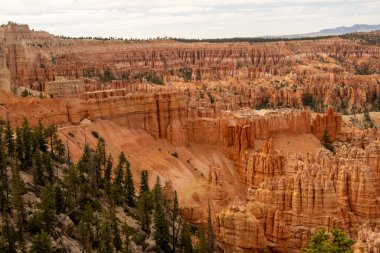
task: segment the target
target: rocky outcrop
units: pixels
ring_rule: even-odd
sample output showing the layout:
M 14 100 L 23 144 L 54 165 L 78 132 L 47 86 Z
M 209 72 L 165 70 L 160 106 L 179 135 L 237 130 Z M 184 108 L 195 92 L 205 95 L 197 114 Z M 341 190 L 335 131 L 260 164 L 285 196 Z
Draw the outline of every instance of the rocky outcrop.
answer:
M 10 90 L 10 82 L 11 76 L 9 71 L 6 65 L 6 59 L 4 43 L 3 45 L 0 39 L 0 88 L 4 90 L 9 92 Z
M 232 206 L 218 214 L 215 227 L 217 241 L 218 241 L 217 245 L 221 252 L 262 252 L 266 245 L 266 240 L 264 235 L 264 231 L 258 220 L 242 206 Z
M 319 139 L 321 139 L 324 131 L 327 130 L 331 139 L 332 140 L 336 140 L 339 135 L 341 127 L 342 122 L 341 115 L 339 114 L 334 113 L 334 111 L 330 108 L 329 108 L 326 113 L 327 114 L 323 115 L 317 114 L 317 115 L 313 121 L 312 126 L 312 133 Z
M 99 123 L 104 119 L 111 128 L 125 131 L 128 136 L 139 135 L 150 144 L 129 142 L 131 153 L 141 148 L 151 155 L 149 163 L 140 162 L 141 170 L 147 164 L 156 168 L 155 173 L 173 176 L 173 184 L 167 183 L 165 187 L 171 200 L 174 186 L 184 187 L 183 194 L 187 201 L 181 207 L 181 216 L 194 224 L 204 224 L 207 218 L 207 205 L 210 198 L 218 249 L 222 252 L 262 252 L 265 248 L 278 252 L 299 252 L 318 228 L 339 227 L 357 239 L 356 249 L 369 252 L 377 248 L 380 187 L 380 145 L 377 129 L 343 132 L 342 116 L 334 110 L 341 112 L 360 111 L 365 107 L 374 108 L 380 104 L 379 69 L 380 48 L 349 39 L 334 38 L 311 41 L 290 41 L 286 42 L 253 44 L 237 43 L 230 44 L 184 43 L 168 41 L 136 42 L 64 39 L 41 32 L 30 31 L 28 27 L 11 24 L 0 28 L 0 82 L 6 89 L 10 85 L 28 87 L 60 99 L 23 98 L 0 92 L 0 116 L 4 119 L 8 117 L 15 127 L 27 116 L 33 126 L 40 120 L 45 124 L 56 124 L 64 132 L 66 128 L 80 125 L 82 121 Z M 324 149 L 289 154 L 276 148 L 271 138 L 275 140 L 302 135 L 320 139 L 326 129 L 337 148 L 335 155 Z M 84 127 L 75 137 L 86 136 Z M 134 163 L 142 159 L 134 154 Z M 171 155 L 175 145 L 177 156 Z M 103 131 L 108 131 L 106 126 L 100 124 Z M 305 107 L 322 113 L 313 113 Z M 121 147 L 115 145 L 113 152 Z
M 284 175 L 285 156 L 278 151 L 273 148 L 272 140 L 268 140 L 264 145 L 261 152 L 254 152 L 246 151 L 242 157 L 241 162 L 238 166 L 241 179 L 246 183 L 248 187 L 256 188 L 267 179 L 277 179 Z
M 357 240 L 353 248 L 355 253 L 369 253 L 374 252 L 372 253 L 380 252 L 380 231 L 378 226 L 373 227 L 368 224 L 365 224 L 362 229 L 358 232 L 358 235 Z
M 332 156 L 328 151 L 321 150 L 316 154 L 301 155 L 297 154 L 289 156 L 285 159 L 283 155 L 271 147 L 271 141 L 267 141 L 261 152 L 246 152 L 242 159 L 241 167 L 239 171 L 243 181 L 250 187 L 248 198 L 247 212 L 256 218 L 264 232 L 268 247 L 273 248 L 280 252 L 296 252 L 306 245 L 307 240 L 312 236 L 317 228 L 326 228 L 337 227 L 355 234 L 359 232 L 361 221 L 375 221 L 380 217 L 377 187 L 377 181 L 374 176 L 378 176 L 377 169 L 377 163 L 373 162 L 369 165 L 368 158 L 378 144 L 369 145 L 365 150 L 354 148 L 341 147 L 337 152 L 336 156 Z M 235 249 L 231 252 L 238 252 L 243 249 Z M 374 154 L 371 159 L 375 162 L 376 158 Z M 252 251 L 257 250 L 253 246 Z

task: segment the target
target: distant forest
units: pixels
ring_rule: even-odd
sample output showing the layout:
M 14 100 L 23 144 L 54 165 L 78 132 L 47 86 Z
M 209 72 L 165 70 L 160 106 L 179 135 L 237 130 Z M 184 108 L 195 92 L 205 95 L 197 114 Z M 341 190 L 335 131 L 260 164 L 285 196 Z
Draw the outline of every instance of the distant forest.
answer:
M 113 40 L 121 40 L 127 42 L 144 42 L 158 40 L 170 40 L 178 42 L 189 43 L 199 43 L 203 42 L 210 43 L 239 43 L 243 42 L 252 43 L 277 42 L 284 41 L 291 41 L 312 40 L 316 40 L 330 38 L 336 36 L 325 36 L 311 37 L 289 38 L 275 38 L 253 37 L 246 37 L 224 38 L 219 38 L 211 39 L 213 38 L 205 39 L 191 39 L 171 37 L 160 37 L 145 39 L 141 39 L 133 38 L 127 39 L 112 37 L 77 37 L 59 36 L 60 38 L 65 39 L 79 39 L 100 40 L 104 41 Z

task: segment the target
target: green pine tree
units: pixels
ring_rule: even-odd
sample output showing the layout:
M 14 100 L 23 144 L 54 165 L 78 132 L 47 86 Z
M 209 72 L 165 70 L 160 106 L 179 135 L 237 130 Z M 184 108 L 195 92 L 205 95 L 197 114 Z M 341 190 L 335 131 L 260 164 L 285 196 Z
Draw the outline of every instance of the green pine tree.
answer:
M 30 253 L 51 253 L 53 252 L 51 239 L 47 233 L 43 232 L 42 233 L 35 235 L 32 241 L 32 245 L 30 251 Z
M 191 238 L 191 230 L 190 225 L 186 222 L 185 222 L 182 227 L 181 238 L 181 253 L 182 251 L 185 253 L 191 253 L 193 252 L 193 248 Z
M 4 251 L 0 251 L 0 252 L 15 253 L 16 253 L 16 245 L 15 247 L 16 241 L 16 235 L 14 230 L 11 224 L 9 217 L 9 215 L 6 210 L 5 210 L 2 215 L 3 219 L 3 224 L 1 232 L 4 237 L 4 240 L 3 245 L 5 249 Z
M 33 159 L 33 179 L 35 184 L 38 185 L 43 185 L 45 181 L 44 175 L 44 171 L 42 159 L 40 150 L 38 148 L 35 152 Z
M 371 128 L 369 129 L 376 128 L 376 126 L 374 122 L 370 116 L 369 112 L 366 107 L 363 114 L 363 128 L 366 129 Z
M 111 179 L 111 175 L 113 164 L 113 159 L 111 154 L 109 154 L 106 164 L 106 166 L 104 174 L 105 179 L 106 183 L 106 190 L 108 194 L 110 190 Z
M 38 149 L 42 152 L 46 152 L 47 149 L 46 144 L 44 133 L 44 128 L 40 120 L 38 124 L 36 127 L 35 126 L 33 132 L 34 138 L 34 142 L 33 146 L 34 152 L 37 148 Z
M 149 186 L 148 179 L 149 175 L 147 170 L 143 170 L 142 172 L 141 170 L 140 185 L 140 194 L 139 192 L 140 196 L 142 193 L 148 192 L 150 191 Z
M 164 252 L 169 252 L 170 250 L 169 244 L 170 238 L 168 221 L 166 215 L 167 213 L 165 209 L 164 196 L 162 188 L 159 177 L 158 177 L 153 191 L 154 211 L 154 224 L 155 230 L 154 237 L 157 245 L 160 250 Z
M 50 153 L 47 152 L 42 154 L 42 161 L 44 169 L 45 172 L 46 170 L 48 181 L 52 183 L 54 182 L 54 168 L 52 162 L 51 156 Z
M 211 214 L 210 201 L 208 204 L 208 230 L 209 234 L 208 239 L 208 252 L 211 253 L 215 252 L 215 240 L 213 227 L 212 223 Z
M 92 226 L 92 222 L 94 219 L 94 215 L 93 210 L 91 206 L 87 204 L 84 208 L 82 212 L 81 221 L 80 219 L 79 228 L 80 232 L 81 240 L 83 247 L 86 252 L 92 252 L 92 243 L 93 239 Z
M 124 168 L 126 161 L 125 155 L 122 151 L 119 156 L 119 160 L 118 164 L 115 169 L 114 173 L 115 177 L 111 189 L 112 196 L 115 203 L 116 204 L 122 204 L 124 195 L 123 193 L 124 187 Z
M 23 158 L 21 162 L 21 169 L 24 170 L 28 169 L 28 168 L 32 167 L 33 163 L 33 146 L 32 148 L 33 142 L 33 134 L 31 128 L 30 128 L 28 120 L 25 118 L 22 124 L 21 133 L 22 142 L 23 146 Z
M 122 248 L 122 241 L 120 231 L 118 224 L 118 220 L 115 213 L 115 209 L 113 205 L 111 205 L 110 209 L 109 218 L 110 222 L 111 220 L 111 228 L 113 236 L 113 245 L 118 253 Z
M 352 253 L 353 251 L 351 248 L 354 243 L 354 241 L 346 236 L 344 232 L 338 229 L 332 229 L 330 233 L 323 230 L 319 230 L 309 241 L 307 247 L 302 251 L 305 253 L 328 253 L 332 252 L 333 253 Z
M 16 212 L 16 221 L 18 233 L 17 232 L 19 241 L 23 241 L 23 225 L 25 224 L 26 220 L 26 214 L 24 202 L 22 196 L 24 192 L 24 186 L 18 171 L 17 166 L 12 169 L 11 187 L 11 191 L 13 198 L 13 204 L 15 208 Z
M 208 245 L 205 234 L 205 230 L 203 226 L 201 226 L 198 230 L 198 237 L 199 239 L 195 252 L 200 253 L 206 253 L 208 250 Z
M 99 236 L 99 252 L 102 253 L 112 253 L 114 252 L 112 242 L 112 232 L 110 223 L 111 222 L 107 219 L 103 221 L 100 227 Z
M 56 203 L 55 201 L 56 199 L 54 187 L 50 184 L 47 184 L 43 189 L 41 194 L 41 198 L 40 209 L 42 213 L 43 220 L 45 227 L 45 231 L 48 232 L 52 231 L 56 218 L 55 216 L 56 214 Z
M 133 178 L 130 166 L 130 164 L 127 160 L 126 162 L 126 166 L 125 181 L 125 197 L 127 205 L 132 207 L 136 206 L 135 199 L 135 189 L 133 181 Z
M 115 169 L 114 176 L 115 174 L 114 183 L 117 185 L 121 185 L 125 182 L 123 182 L 124 176 L 124 165 L 126 164 L 126 160 L 125 156 L 123 152 L 121 152 L 119 156 L 119 160 L 118 164 Z
M 13 132 L 13 130 L 12 130 L 9 118 L 7 118 L 5 132 L 5 145 L 6 143 L 7 151 L 9 156 L 13 157 L 15 148 Z
M 0 212 L 2 212 L 7 208 L 8 204 L 9 187 L 7 171 L 7 162 L 6 153 L 2 139 L 0 134 Z
M 61 186 L 57 185 L 55 187 L 55 196 L 56 212 L 57 214 L 64 213 L 65 211 L 65 203 L 64 194 L 62 189 Z
M 335 154 L 335 150 L 333 144 L 332 146 L 333 142 L 331 140 L 328 132 L 327 129 L 325 129 L 322 136 L 321 143 L 324 147 Z
M 45 135 L 49 140 L 50 147 L 51 157 L 54 157 L 55 145 L 54 146 L 55 142 L 54 141 L 57 137 L 57 127 L 55 125 L 51 125 L 46 128 L 45 129 Z
M 181 220 L 177 218 L 179 218 L 179 206 L 177 193 L 175 190 L 174 192 L 173 207 L 172 212 L 171 223 L 172 233 L 172 237 L 173 253 L 176 251 L 177 242 L 178 238 L 178 234 L 180 229 Z M 176 228 L 176 223 L 179 223 L 178 228 Z
M 150 192 L 149 191 L 143 193 L 139 195 L 138 202 L 138 215 L 142 230 L 149 234 L 150 232 L 150 225 L 151 223 L 150 214 L 153 207 L 152 202 L 152 196 Z

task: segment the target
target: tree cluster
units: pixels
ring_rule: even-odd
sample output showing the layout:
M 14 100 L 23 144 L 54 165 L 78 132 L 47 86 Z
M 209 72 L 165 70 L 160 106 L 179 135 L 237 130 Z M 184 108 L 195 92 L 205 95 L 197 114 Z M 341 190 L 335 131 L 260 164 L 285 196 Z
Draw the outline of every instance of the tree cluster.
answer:
M 13 130 L 9 121 L 0 121 L 0 211 L 2 215 L 2 222 L 0 226 L 0 252 L 31 252 L 36 253 L 65 251 L 66 245 L 63 236 L 70 237 L 78 241 L 83 252 L 133 252 L 135 246 L 146 248 L 148 238 L 155 240 L 155 252 L 214 252 L 215 244 L 210 214 L 207 229 L 193 227 L 181 219 L 177 192 L 173 192 L 173 198 L 169 200 L 158 176 L 153 189 L 149 188 L 149 174 L 145 169 L 141 172 L 139 189 L 136 193 L 131 165 L 122 151 L 116 161 L 107 153 L 105 140 L 98 133 L 96 147 L 92 148 L 86 143 L 83 149 L 83 153 L 77 164 L 71 161 L 70 152 L 58 137 L 56 125 L 45 127 L 39 122 L 35 127 L 31 127 L 28 121 L 24 120 L 20 126 Z M 122 215 L 130 216 L 140 224 L 141 230 L 129 226 L 128 222 L 121 220 Z M 25 201 L 24 197 L 26 193 L 34 195 L 36 199 Z M 74 224 L 67 229 L 63 224 L 68 220 Z M 192 237 L 199 237 L 198 243 L 194 244 Z M 29 237 L 32 244 L 28 246 Z M 30 176 L 31 180 L 24 180 Z

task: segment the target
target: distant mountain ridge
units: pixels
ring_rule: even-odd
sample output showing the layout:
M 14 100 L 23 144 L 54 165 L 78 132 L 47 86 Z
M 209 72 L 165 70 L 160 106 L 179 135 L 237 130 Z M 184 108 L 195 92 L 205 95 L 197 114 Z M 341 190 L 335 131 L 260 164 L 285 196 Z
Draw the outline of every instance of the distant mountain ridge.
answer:
M 342 35 L 351 33 L 362 32 L 369 32 L 373 31 L 380 30 L 380 25 L 356 24 L 350 27 L 343 26 L 334 28 L 332 28 L 324 29 L 317 32 L 301 34 L 286 35 L 274 36 L 264 36 L 262 37 L 269 38 L 286 38 L 290 39 L 295 38 L 316 37 L 325 36 Z

